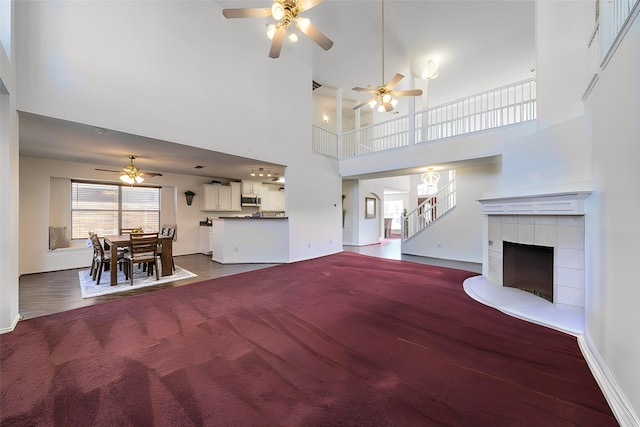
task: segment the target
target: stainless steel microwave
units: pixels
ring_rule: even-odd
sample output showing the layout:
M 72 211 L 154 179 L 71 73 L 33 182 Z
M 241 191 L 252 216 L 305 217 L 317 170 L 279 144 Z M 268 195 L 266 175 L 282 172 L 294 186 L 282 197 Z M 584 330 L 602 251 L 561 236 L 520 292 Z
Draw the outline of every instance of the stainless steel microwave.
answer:
M 246 194 L 242 194 L 241 197 L 241 205 L 244 206 L 260 206 L 261 204 L 261 200 L 260 196 L 256 195 Z

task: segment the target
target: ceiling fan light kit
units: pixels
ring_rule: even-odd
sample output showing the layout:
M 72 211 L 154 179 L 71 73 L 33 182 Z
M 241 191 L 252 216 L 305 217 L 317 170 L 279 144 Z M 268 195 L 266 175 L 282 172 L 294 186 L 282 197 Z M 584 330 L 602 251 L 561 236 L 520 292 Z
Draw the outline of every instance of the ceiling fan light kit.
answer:
M 125 183 L 132 185 L 135 183 L 139 184 L 144 181 L 143 174 L 138 167 L 137 167 L 132 163 L 137 156 L 131 155 L 129 156 L 130 164 L 124 167 L 122 172 L 120 176 L 120 180 Z
M 223 16 L 228 19 L 241 18 L 259 18 L 271 16 L 276 22 L 273 27 L 269 26 L 268 35 L 272 42 L 269 54 L 271 58 L 278 58 L 280 54 L 288 27 L 291 22 L 295 22 L 297 29 L 310 38 L 326 51 L 332 47 L 333 43 L 328 37 L 321 32 L 306 18 L 299 16 L 299 14 L 316 6 L 325 0 L 274 0 L 270 8 L 253 8 L 223 9 Z M 290 33 L 289 40 L 296 42 L 298 37 L 295 33 Z

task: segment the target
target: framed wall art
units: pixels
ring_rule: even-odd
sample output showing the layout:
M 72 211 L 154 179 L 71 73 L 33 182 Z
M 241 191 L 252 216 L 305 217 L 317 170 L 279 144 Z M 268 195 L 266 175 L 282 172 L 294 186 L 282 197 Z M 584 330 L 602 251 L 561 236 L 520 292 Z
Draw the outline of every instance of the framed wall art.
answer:
M 377 217 L 376 216 L 376 199 L 374 198 L 366 197 L 365 200 L 365 219 L 369 219 Z

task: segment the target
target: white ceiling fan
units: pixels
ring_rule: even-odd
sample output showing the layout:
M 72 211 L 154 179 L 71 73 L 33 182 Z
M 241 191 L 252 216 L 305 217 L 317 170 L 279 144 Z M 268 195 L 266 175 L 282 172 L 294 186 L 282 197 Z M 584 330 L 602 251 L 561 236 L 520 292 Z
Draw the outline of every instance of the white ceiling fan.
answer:
M 414 89 L 395 91 L 393 89 L 405 76 L 397 72 L 394 77 L 385 85 L 384 50 L 384 0 L 382 0 L 382 58 L 382 85 L 375 88 L 370 87 L 366 88 L 358 87 L 351 89 L 357 92 L 369 93 L 375 96 L 353 107 L 354 111 L 368 104 L 372 109 L 377 107 L 377 111 L 382 112 L 389 112 L 393 110 L 398 101 L 393 97 L 414 96 L 420 96 L 424 92 L 420 89 Z
M 162 176 L 162 174 L 157 172 L 142 172 L 138 167 L 133 164 L 133 161 L 138 157 L 134 155 L 129 155 L 130 163 L 119 171 L 106 169 L 95 168 L 95 170 L 116 173 L 120 173 L 120 178 L 124 183 L 131 184 L 136 183 L 140 184 L 144 181 L 144 177 L 149 177 Z
M 280 54 L 284 41 L 287 29 L 291 22 L 295 22 L 297 28 L 325 50 L 329 50 L 332 46 L 333 42 L 321 32 L 306 18 L 299 16 L 299 14 L 316 6 L 325 0 L 274 0 L 270 8 L 249 8 L 223 9 L 223 14 L 227 19 L 240 18 L 259 18 L 272 16 L 275 20 L 275 31 L 272 37 L 272 42 L 269 54 L 270 58 L 278 58 Z

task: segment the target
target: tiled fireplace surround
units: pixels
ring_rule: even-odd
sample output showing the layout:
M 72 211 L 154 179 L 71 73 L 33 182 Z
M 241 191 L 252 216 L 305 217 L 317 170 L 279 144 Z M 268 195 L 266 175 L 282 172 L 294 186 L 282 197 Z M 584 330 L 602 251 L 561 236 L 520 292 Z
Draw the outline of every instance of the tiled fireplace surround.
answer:
M 503 287 L 503 242 L 508 241 L 523 244 L 549 246 L 554 248 L 554 306 L 558 304 L 584 308 L 585 282 L 585 208 L 584 200 L 590 195 L 589 191 L 570 192 L 497 198 L 480 200 L 487 221 L 486 258 L 487 268 L 483 269 L 487 281 Z
M 554 303 L 584 307 L 584 289 L 585 281 L 584 266 L 585 262 L 584 247 L 584 216 L 578 215 L 488 215 L 488 280 L 498 285 L 503 285 L 503 242 L 507 241 L 515 243 L 545 246 L 554 248 Z

